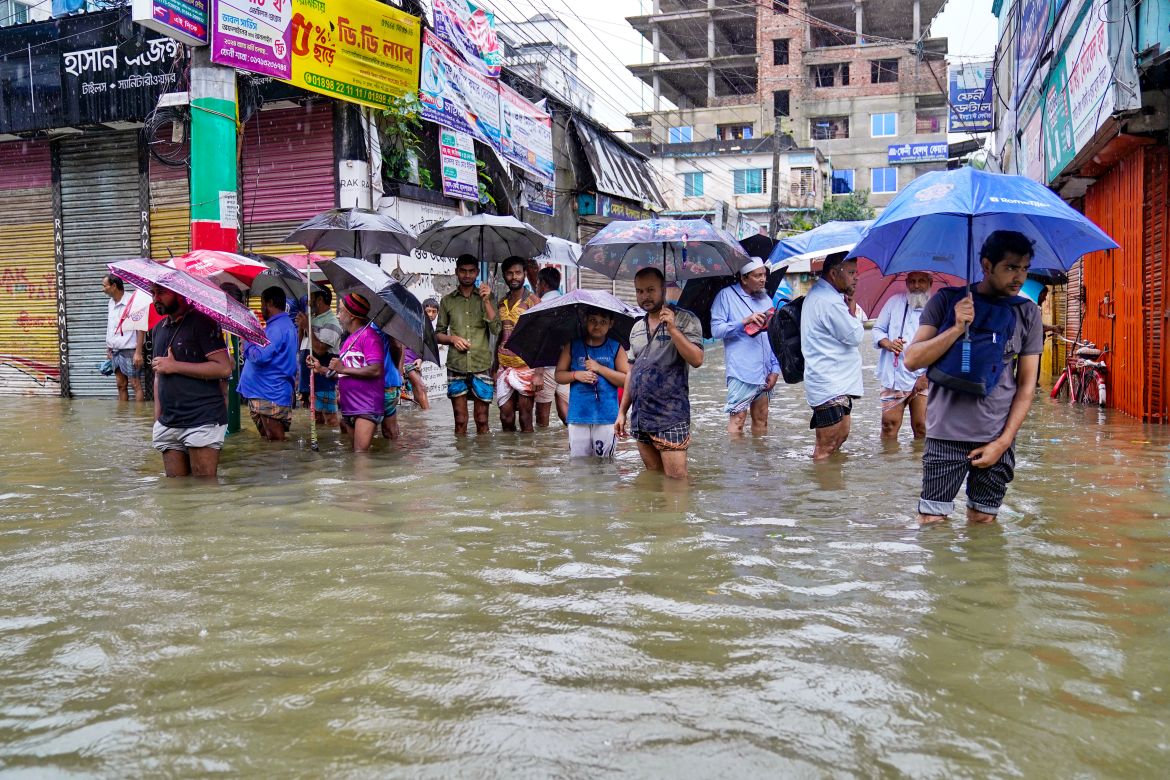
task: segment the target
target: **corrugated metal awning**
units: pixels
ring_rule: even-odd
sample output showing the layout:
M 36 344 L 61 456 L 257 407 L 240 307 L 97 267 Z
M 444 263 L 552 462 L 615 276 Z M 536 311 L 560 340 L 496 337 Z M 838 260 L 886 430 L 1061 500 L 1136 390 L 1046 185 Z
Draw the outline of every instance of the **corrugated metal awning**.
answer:
M 622 144 L 591 124 L 574 118 L 571 122 L 589 166 L 597 191 L 640 203 L 648 201 L 653 204 L 654 210 L 661 210 L 663 201 L 645 157 L 625 148 Z

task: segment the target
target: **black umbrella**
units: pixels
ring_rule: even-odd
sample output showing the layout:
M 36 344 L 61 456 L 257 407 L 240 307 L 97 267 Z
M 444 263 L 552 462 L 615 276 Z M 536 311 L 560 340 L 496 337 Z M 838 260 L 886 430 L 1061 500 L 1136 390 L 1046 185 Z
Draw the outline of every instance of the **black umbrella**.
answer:
M 393 218 L 368 209 L 350 208 L 330 210 L 317 215 L 304 223 L 286 237 L 286 241 L 302 244 L 312 252 L 334 251 L 342 255 L 360 258 L 383 253 L 408 254 L 418 246 L 417 238 L 412 231 Z
M 628 349 L 630 332 L 635 321 L 645 313 L 626 304 L 611 294 L 601 291 L 579 289 L 536 306 L 522 313 L 507 343 L 508 349 L 518 355 L 529 367 L 555 366 L 566 343 L 585 336 L 584 322 L 586 310 L 590 308 L 602 309 L 614 315 L 614 323 L 609 334 Z
M 740 244 L 750 257 L 758 257 L 766 261 L 769 257 L 773 249 L 776 242 L 766 235 L 757 234 L 740 240 Z
M 438 365 L 440 361 L 434 331 L 420 301 L 402 285 L 383 271 L 378 265 L 353 258 L 337 258 L 317 263 L 338 295 L 342 296 L 356 292 L 366 297 L 370 304 L 370 319 L 383 331 L 426 360 Z
M 703 337 L 712 338 L 711 327 L 711 309 L 715 299 L 720 291 L 736 283 L 736 277 L 728 275 L 722 276 L 707 277 L 687 280 L 677 302 L 677 306 L 694 314 L 699 318 L 702 328 Z

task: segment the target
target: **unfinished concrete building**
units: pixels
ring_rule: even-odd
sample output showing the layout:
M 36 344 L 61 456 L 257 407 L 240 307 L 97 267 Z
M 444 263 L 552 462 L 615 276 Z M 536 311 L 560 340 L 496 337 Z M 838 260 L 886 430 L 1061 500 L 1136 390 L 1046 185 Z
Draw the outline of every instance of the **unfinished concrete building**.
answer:
M 627 19 L 650 43 L 650 61 L 628 68 L 653 89 L 653 110 L 632 114 L 635 141 L 654 158 L 665 154 L 674 159 L 670 172 L 677 178 L 678 203 L 686 185 L 693 196 L 695 177 L 679 170 L 678 157 L 692 154 L 707 174 L 735 177 L 740 164 L 724 142 L 765 137 L 779 124 L 787 148 L 816 148 L 833 168 L 829 195 L 868 190 L 871 204 L 880 209 L 908 182 L 924 171 L 946 167 L 946 40 L 925 37 L 930 23 L 946 0 L 654 0 L 652 13 Z M 783 202 L 782 211 L 800 211 L 800 204 Z

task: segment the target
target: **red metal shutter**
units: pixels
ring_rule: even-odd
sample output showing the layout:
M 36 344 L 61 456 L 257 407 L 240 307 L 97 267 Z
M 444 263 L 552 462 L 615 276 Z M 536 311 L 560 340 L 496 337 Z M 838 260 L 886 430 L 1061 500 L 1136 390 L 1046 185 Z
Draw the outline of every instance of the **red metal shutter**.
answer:
M 244 127 L 243 146 L 241 215 L 244 249 L 304 251 L 301 247 L 283 245 L 283 238 L 302 222 L 319 213 L 335 207 L 335 189 L 336 167 L 334 159 L 332 105 L 326 102 L 297 107 L 258 112 Z
M 1168 153 L 1166 147 L 1151 147 L 1145 150 L 1146 161 L 1145 176 L 1143 286 L 1145 381 L 1147 390 L 1144 417 L 1151 422 L 1165 423 L 1170 421 L 1170 391 L 1167 387 L 1169 365 L 1165 352 L 1167 346 L 1166 341 L 1167 318 L 1170 314 L 1170 305 L 1166 293 L 1168 230 L 1167 210 L 1170 204 L 1167 194 L 1169 170 Z
M 53 230 L 52 179 L 49 143 L 44 141 L 16 141 L 0 144 L 0 391 L 6 395 L 60 395 L 59 333 L 57 325 L 55 260 Z

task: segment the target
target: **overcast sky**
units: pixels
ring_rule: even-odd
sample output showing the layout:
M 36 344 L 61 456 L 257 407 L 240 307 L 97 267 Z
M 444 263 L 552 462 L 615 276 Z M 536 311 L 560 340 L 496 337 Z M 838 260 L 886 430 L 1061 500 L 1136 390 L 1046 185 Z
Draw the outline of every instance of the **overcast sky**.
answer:
M 570 43 L 577 49 L 582 79 L 595 91 L 594 115 L 615 130 L 629 127 L 626 112 L 650 109 L 652 97 L 651 92 L 629 73 L 625 65 L 651 61 L 649 44 L 627 24 L 624 18 L 650 12 L 650 0 L 546 0 L 536 3 L 526 0 L 507 0 L 492 2 L 485 0 L 484 5 L 494 10 L 501 21 L 516 22 L 538 13 L 558 14 L 570 26 Z M 985 56 L 990 60 L 995 45 L 997 29 L 996 20 L 990 11 L 992 0 L 951 0 L 934 22 L 932 36 L 949 38 L 949 52 L 960 57 Z

